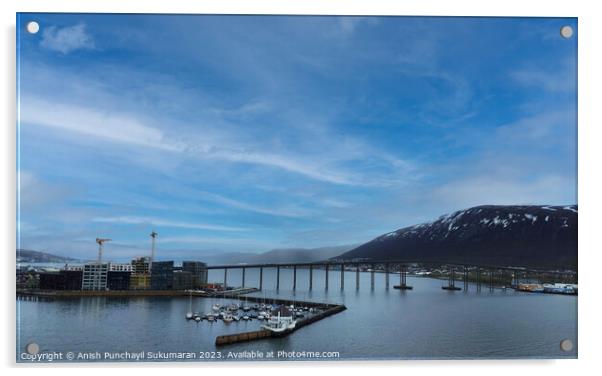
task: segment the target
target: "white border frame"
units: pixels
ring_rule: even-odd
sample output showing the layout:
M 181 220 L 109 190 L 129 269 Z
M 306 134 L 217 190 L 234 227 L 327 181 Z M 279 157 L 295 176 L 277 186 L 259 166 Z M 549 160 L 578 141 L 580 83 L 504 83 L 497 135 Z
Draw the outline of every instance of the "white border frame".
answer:
M 74 374 L 79 373 L 104 374 L 118 369 L 131 373 L 134 367 L 149 368 L 143 372 L 162 374 L 169 371 L 165 368 L 184 368 L 177 372 L 242 372 L 254 374 L 269 372 L 285 372 L 295 374 L 331 373 L 336 369 L 337 373 L 365 373 L 376 367 L 381 372 L 420 372 L 470 375 L 475 374 L 502 375 L 531 372 L 544 372 L 548 375 L 595 372 L 600 338 L 600 317 L 598 266 L 602 264 L 598 245 L 597 226 L 600 221 L 597 216 L 602 210 L 599 197 L 602 193 L 600 173 L 601 151 L 601 106 L 596 95 L 602 86 L 600 70 L 602 63 L 600 51 L 602 20 L 596 12 L 594 2 L 585 2 L 549 0 L 537 3 L 523 0 L 487 1 L 459 0 L 452 1 L 436 0 L 405 1 L 401 0 L 304 0 L 226 0 L 216 1 L 198 0 L 193 3 L 189 0 L 147 1 L 91 0 L 76 2 L 65 0 L 24 0 L 18 1 L 5 0 L 0 3 L 2 10 L 3 33 L 1 62 L 4 87 L 0 93 L 4 120 L 2 131 L 2 190 L 3 210 L 0 224 L 3 253 L 6 308 L 2 310 L 5 337 L 1 344 L 2 364 L 21 374 L 38 371 L 54 374 Z M 374 361 L 257 363 L 181 364 L 120 364 L 40 366 L 15 365 L 15 309 L 14 288 L 15 236 L 16 154 L 15 53 L 15 14 L 19 12 L 81 12 L 136 13 L 289 14 L 479 16 L 513 16 L 578 17 L 579 59 L 579 184 L 578 189 L 580 226 L 579 237 L 580 294 L 579 301 L 579 360 L 469 361 Z M 396 371 L 391 367 L 404 367 Z

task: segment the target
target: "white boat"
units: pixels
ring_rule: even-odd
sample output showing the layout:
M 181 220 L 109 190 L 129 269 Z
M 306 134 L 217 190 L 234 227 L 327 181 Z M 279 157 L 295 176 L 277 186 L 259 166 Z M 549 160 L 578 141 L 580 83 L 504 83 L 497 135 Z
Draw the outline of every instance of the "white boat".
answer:
M 219 304 L 214 304 L 212 307 L 213 310 L 215 311 L 219 311 L 221 307 L 221 305 Z
M 191 312 L 187 312 L 186 315 L 186 319 L 189 320 L 193 318 L 193 313 Z
M 233 321 L 233 316 L 229 313 L 225 314 L 224 313 L 222 320 L 223 318 L 224 323 L 229 323 Z
M 200 322 L 201 321 L 201 317 L 200 316 L 196 316 L 195 318 L 194 316 L 194 320 L 197 322 Z
M 272 312 L 271 316 L 266 325 L 263 325 L 262 328 L 269 330 L 276 333 L 283 333 L 295 329 L 296 321 L 293 314 L 286 306 L 282 306 Z
M 244 321 L 247 321 L 251 318 L 247 315 L 243 315 L 242 318 Z
M 228 311 L 233 312 L 237 312 L 239 310 L 239 306 L 236 304 L 232 304 L 227 307 L 227 308 Z

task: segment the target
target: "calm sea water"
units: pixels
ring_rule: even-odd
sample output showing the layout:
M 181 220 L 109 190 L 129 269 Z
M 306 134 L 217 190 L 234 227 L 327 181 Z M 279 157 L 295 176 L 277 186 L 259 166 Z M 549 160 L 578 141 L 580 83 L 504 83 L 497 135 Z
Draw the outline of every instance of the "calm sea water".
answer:
M 19 357 L 27 343 L 34 342 L 40 345 L 40 352 L 151 352 L 156 353 L 218 351 L 222 359 L 231 359 L 232 354 L 243 352 L 338 352 L 338 359 L 485 358 L 575 358 L 577 354 L 577 297 L 522 293 L 511 290 L 490 292 L 485 286 L 480 293 L 473 284 L 467 291 L 448 292 L 440 289 L 447 282 L 426 278 L 408 278 L 408 284 L 414 285 L 414 290 L 403 292 L 393 289 L 391 285 L 399 283 L 399 275 L 390 275 L 391 289 L 386 291 L 384 274 L 375 274 L 375 290 L 370 289 L 370 273 L 361 273 L 361 289 L 355 290 L 355 272 L 345 272 L 345 290 L 340 290 L 340 271 L 331 271 L 329 275 L 329 290 L 325 290 L 324 270 L 314 270 L 313 292 L 308 291 L 308 270 L 297 270 L 297 292 L 292 291 L 292 270 L 281 269 L 280 291 L 275 291 L 276 270 L 264 269 L 264 291 L 254 295 L 346 304 L 347 310 L 303 328 L 284 338 L 215 347 L 215 336 L 258 329 L 262 322 L 215 323 L 186 321 L 184 317 L 189 308 L 189 298 L 77 298 L 46 301 L 17 301 L 17 361 L 24 361 Z M 228 303 L 218 299 L 192 298 L 193 311 L 208 313 L 215 302 Z M 246 286 L 258 286 L 258 271 L 246 270 Z M 240 285 L 241 273 L 230 269 L 228 276 L 228 285 Z M 564 339 L 571 339 L 575 345 L 571 352 L 562 352 L 559 344 Z M 210 271 L 210 281 L 223 282 L 223 271 Z M 292 360 L 281 356 L 275 360 Z

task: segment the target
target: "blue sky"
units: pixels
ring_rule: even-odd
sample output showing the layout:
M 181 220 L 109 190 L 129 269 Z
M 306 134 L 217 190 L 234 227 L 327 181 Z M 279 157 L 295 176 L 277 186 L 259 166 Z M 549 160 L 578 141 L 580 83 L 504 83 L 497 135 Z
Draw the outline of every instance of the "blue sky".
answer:
M 85 258 L 95 256 L 97 235 L 114 239 L 105 249 L 107 259 L 121 260 L 148 253 L 151 230 L 159 232 L 158 258 L 179 259 L 223 252 L 261 252 L 276 248 L 329 246 L 362 243 L 391 230 L 434 219 L 447 212 L 483 204 L 576 204 L 576 37 L 563 40 L 558 32 L 563 24 L 577 28 L 576 19 L 490 18 L 328 17 L 206 16 L 20 14 L 18 30 L 19 85 L 20 247 Z M 32 19 L 40 22 L 40 31 L 34 35 L 24 32 L 24 25 Z

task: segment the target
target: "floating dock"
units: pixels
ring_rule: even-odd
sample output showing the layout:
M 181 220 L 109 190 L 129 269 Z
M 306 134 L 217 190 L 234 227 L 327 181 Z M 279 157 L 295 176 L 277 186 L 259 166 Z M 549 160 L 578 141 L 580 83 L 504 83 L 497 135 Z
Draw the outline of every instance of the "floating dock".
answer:
M 265 329 L 249 332 L 217 336 L 215 342 L 216 346 L 220 346 L 225 345 L 262 339 L 280 337 L 288 335 L 297 330 L 327 317 L 346 310 L 346 306 L 334 304 L 327 304 L 327 309 L 317 314 L 310 317 L 297 320 L 297 322 L 294 329 L 283 333 L 276 333 Z M 310 307 L 321 306 L 325 306 L 325 304 L 310 302 L 303 302 L 295 301 L 296 305 L 300 305 Z M 267 299 L 277 304 L 283 304 L 287 305 L 294 302 L 290 300 L 272 299 Z M 263 301 L 264 299 L 260 298 L 256 301 Z
M 463 290 L 462 289 L 462 288 L 455 286 L 444 286 L 440 287 L 444 290 L 457 291 Z
M 413 288 L 413 286 L 405 285 L 394 285 L 393 287 L 394 289 L 405 290 L 412 290 Z

